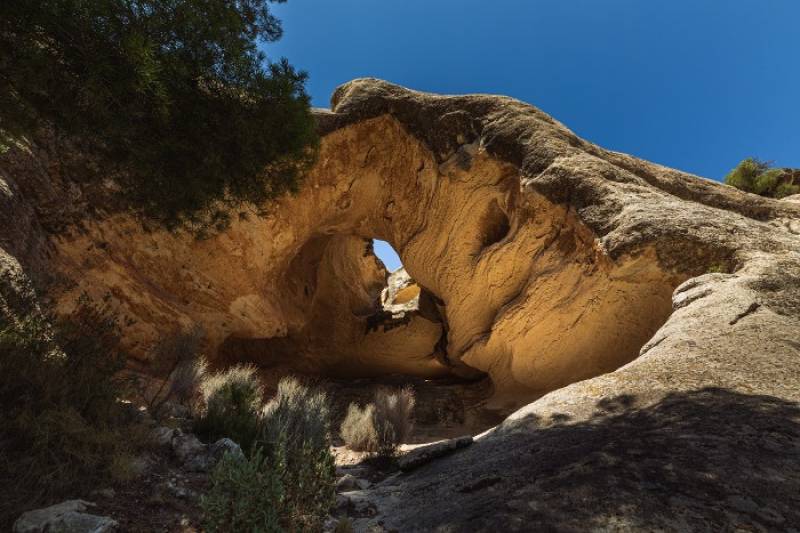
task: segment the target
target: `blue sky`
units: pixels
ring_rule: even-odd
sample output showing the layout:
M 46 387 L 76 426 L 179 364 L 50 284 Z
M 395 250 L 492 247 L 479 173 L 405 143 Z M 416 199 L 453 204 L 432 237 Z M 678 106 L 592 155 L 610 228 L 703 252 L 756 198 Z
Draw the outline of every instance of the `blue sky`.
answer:
M 284 24 L 284 39 L 264 49 L 271 58 L 284 56 L 311 75 L 307 87 L 316 106 L 326 107 L 334 87 L 356 77 L 375 76 L 415 89 L 443 93 L 491 93 L 509 95 L 538 106 L 583 137 L 597 144 L 713 179 L 721 179 L 739 160 L 751 155 L 785 166 L 800 167 L 800 0 L 483 0 L 293 0 L 272 7 Z

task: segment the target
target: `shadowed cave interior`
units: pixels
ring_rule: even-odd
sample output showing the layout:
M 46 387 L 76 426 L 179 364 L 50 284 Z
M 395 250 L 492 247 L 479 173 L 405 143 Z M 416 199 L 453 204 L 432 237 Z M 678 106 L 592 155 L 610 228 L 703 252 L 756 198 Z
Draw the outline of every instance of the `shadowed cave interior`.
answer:
M 245 338 L 232 335 L 220 347 L 214 364 L 220 367 L 243 362 L 257 365 L 268 392 L 274 390 L 282 377 L 292 375 L 327 390 L 334 407 L 334 421 L 338 424 L 351 402 L 368 403 L 377 388 L 412 386 L 417 396 L 416 425 L 412 443 L 419 443 L 466 434 L 476 434 L 500 423 L 504 417 L 547 391 L 528 391 L 499 395 L 489 372 L 463 365 L 453 365 L 449 358 L 449 334 L 447 301 L 418 283 L 403 264 L 392 273 L 374 252 L 375 239 L 356 235 L 334 235 L 317 235 L 305 243 L 286 269 L 285 284 L 295 311 L 305 316 L 301 327 L 272 338 Z M 480 251 L 503 242 L 511 230 L 509 218 L 493 200 L 481 217 Z M 639 344 L 629 349 L 603 368 L 607 372 L 636 357 Z M 668 313 L 662 305 L 655 322 L 647 321 L 651 334 L 667 319 Z M 576 253 L 572 243 L 556 248 L 567 256 Z M 590 376 L 583 374 L 567 380 L 565 384 Z

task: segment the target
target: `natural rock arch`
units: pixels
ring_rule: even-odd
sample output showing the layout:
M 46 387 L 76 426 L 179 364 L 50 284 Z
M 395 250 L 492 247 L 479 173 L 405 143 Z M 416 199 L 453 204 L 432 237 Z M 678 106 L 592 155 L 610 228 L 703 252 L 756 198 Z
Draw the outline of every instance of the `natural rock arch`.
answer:
M 134 354 L 144 361 L 161 335 L 198 324 L 206 331 L 209 354 L 221 361 L 252 360 L 264 365 L 285 364 L 300 370 L 355 376 L 394 371 L 424 376 L 490 374 L 498 396 L 520 400 L 611 370 L 631 361 L 670 315 L 672 290 L 684 280 L 713 268 L 727 270 L 744 263 L 753 249 L 785 249 L 787 241 L 753 219 L 776 220 L 797 215 L 797 206 L 763 199 L 591 145 L 537 109 L 505 97 L 442 97 L 417 93 L 375 80 L 357 80 L 336 91 L 331 112 L 317 112 L 322 138 L 319 160 L 296 196 L 285 198 L 261 214 L 240 213 L 229 229 L 202 242 L 183 234 L 144 230 L 133 218 L 120 213 L 88 219 L 51 239 L 53 250 L 48 266 L 70 284 L 50 291 L 65 312 L 83 291 L 95 299 L 108 298 L 126 318 L 125 339 Z M 372 237 L 391 242 L 431 304 L 400 319 L 382 315 L 377 303 L 386 276 L 368 246 Z

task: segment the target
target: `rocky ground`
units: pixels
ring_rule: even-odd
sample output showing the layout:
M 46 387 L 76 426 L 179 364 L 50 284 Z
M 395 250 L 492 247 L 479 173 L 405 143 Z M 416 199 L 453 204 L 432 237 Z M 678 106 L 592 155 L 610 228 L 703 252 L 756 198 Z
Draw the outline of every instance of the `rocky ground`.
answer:
M 473 443 L 471 434 L 492 426 L 502 419 L 502 414 L 486 409 L 485 404 L 491 391 L 487 381 L 465 382 L 461 380 L 429 380 L 400 376 L 391 376 L 379 379 L 332 380 L 300 376 L 303 380 L 325 391 L 333 401 L 331 405 L 334 422 L 334 454 L 337 471 L 337 500 L 325 528 L 332 530 L 339 519 L 349 518 L 356 522 L 375 514 L 375 505 L 360 498 L 360 492 L 402 471 L 409 471 Z M 191 433 L 191 420 L 185 408 L 167 403 L 157 420 L 141 407 L 138 416 L 151 427 L 152 448 L 137 460 L 135 477 L 128 482 L 101 487 L 50 507 L 27 512 L 14 525 L 14 533 L 42 533 L 66 528 L 73 533 L 116 531 L 141 533 L 150 532 L 201 532 L 202 515 L 199 506 L 200 496 L 209 488 L 209 472 L 225 452 L 240 454 L 239 446 L 227 439 L 204 445 Z M 379 460 L 367 453 L 351 451 L 343 445 L 337 430 L 350 402 L 369 403 L 378 387 L 414 387 L 419 407 L 415 411 L 416 424 L 408 443 L 401 446 L 396 461 Z M 264 383 L 268 391 L 283 376 L 271 375 Z

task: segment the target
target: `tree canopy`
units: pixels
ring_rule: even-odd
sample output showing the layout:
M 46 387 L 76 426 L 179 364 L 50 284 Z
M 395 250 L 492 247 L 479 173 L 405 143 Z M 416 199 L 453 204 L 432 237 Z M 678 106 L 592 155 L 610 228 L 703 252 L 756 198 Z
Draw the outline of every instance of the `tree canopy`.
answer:
M 44 125 L 80 141 L 92 155 L 101 159 L 106 177 L 113 175 L 128 206 L 169 226 L 219 219 L 218 206 L 245 203 L 258 205 L 296 187 L 298 178 L 314 157 L 316 134 L 305 87 L 306 74 L 293 68 L 285 59 L 269 62 L 257 45 L 281 38 L 281 23 L 270 13 L 269 4 L 286 0 L 3 0 L 0 4 L 0 133 L 4 141 L 32 135 Z
M 725 177 L 725 183 L 745 191 L 769 197 L 780 198 L 794 194 L 800 193 L 800 172 L 789 169 L 772 168 L 771 163 L 759 160 L 751 157 L 744 160 Z

